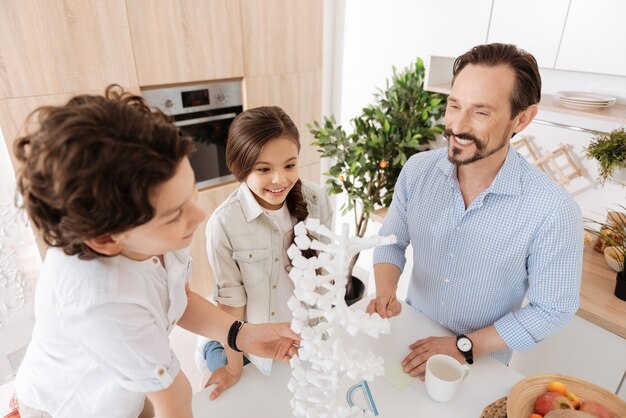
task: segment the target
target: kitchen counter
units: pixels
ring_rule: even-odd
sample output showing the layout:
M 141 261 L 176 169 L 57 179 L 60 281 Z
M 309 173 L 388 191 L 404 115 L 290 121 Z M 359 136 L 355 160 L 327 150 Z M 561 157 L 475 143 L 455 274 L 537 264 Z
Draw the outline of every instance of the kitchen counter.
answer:
M 580 307 L 577 315 L 621 337 L 626 339 L 626 301 L 619 300 L 614 294 L 616 274 L 607 264 L 602 253 L 593 250 L 593 244 L 587 244 L 584 249 L 582 282 L 581 287 Z
M 617 298 L 614 294 L 616 274 L 607 264 L 602 253 L 594 251 L 591 244 L 585 246 L 583 257 L 583 267 L 580 297 L 580 306 L 577 315 L 621 337 L 626 339 L 626 302 Z M 387 212 L 387 207 L 374 211 L 371 215 L 371 219 L 382 223 Z

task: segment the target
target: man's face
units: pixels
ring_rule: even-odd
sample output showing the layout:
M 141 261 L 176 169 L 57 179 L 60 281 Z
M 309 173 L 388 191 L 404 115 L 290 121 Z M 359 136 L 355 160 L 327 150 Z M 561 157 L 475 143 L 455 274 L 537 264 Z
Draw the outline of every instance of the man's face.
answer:
M 515 73 L 510 67 L 503 65 L 492 67 L 469 64 L 458 74 L 447 102 L 445 117 L 446 130 L 444 135 L 449 139 L 448 150 L 449 161 L 458 166 L 469 164 L 482 160 L 487 164 L 493 163 L 499 165 L 508 151 L 507 146 L 511 137 L 514 123 L 511 117 L 510 97 L 515 83 Z

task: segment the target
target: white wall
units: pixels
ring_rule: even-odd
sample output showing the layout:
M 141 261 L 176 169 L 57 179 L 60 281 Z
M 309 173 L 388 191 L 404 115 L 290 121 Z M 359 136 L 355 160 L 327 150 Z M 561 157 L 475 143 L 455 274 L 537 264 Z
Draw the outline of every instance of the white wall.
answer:
M 33 299 L 35 284 L 41 262 L 31 229 L 28 224 L 23 213 L 19 212 L 14 205 L 15 187 L 14 173 L 2 134 L 0 131 L 0 384 L 12 379 L 23 356 L 25 349 L 31 338 L 31 331 L 34 323 L 33 306 Z

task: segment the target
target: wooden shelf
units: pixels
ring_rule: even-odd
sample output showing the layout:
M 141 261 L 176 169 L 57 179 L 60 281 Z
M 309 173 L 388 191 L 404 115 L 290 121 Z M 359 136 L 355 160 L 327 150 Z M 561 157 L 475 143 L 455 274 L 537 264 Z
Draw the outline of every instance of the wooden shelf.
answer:
M 566 107 L 559 103 L 552 95 L 542 94 L 541 101 L 539 106 L 540 110 L 555 112 L 577 116 L 588 118 L 597 119 L 626 124 L 626 104 L 617 103 L 615 105 L 599 109 L 578 109 Z

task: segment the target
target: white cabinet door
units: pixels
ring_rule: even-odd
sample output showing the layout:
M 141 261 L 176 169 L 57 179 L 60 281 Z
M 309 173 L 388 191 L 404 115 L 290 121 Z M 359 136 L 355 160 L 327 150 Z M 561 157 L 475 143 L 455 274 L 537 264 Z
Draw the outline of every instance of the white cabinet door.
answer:
M 456 57 L 475 46 L 486 43 L 492 0 L 475 0 L 471 1 L 461 0 L 420 0 L 418 14 L 415 18 L 415 24 L 417 28 L 417 40 L 423 40 L 427 50 L 427 55 L 434 55 Z
M 622 378 L 622 385 L 619 392 L 617 393 L 620 398 L 624 400 L 626 400 L 626 370 Z
M 555 68 L 562 70 L 568 70 L 586 72 L 612 74 L 626 76 L 626 26 L 623 21 L 626 16 L 626 1 L 620 0 L 571 0 L 571 3 Z
M 512 43 L 534 55 L 540 67 L 550 68 L 554 67 L 570 0 L 552 0 L 547 2 L 543 0 L 527 0 L 523 2 L 512 2 L 508 0 L 494 0 L 488 36 L 488 42 Z

